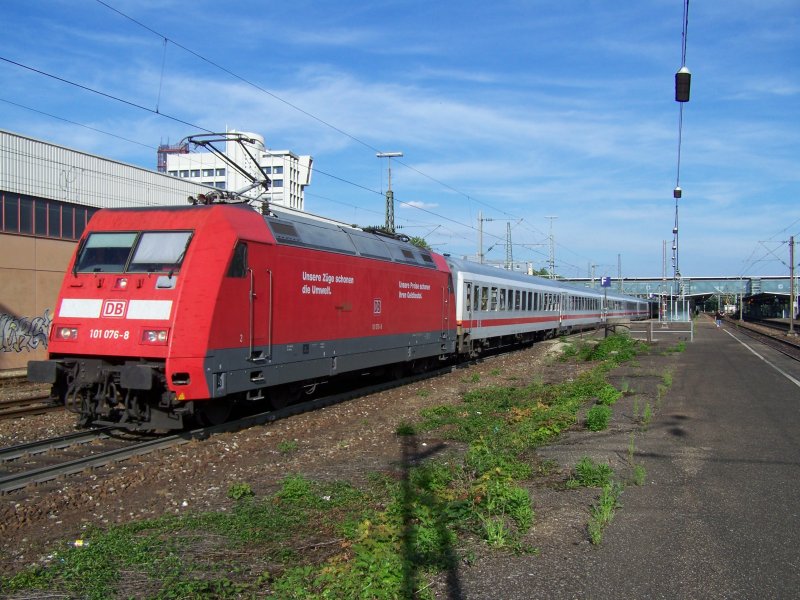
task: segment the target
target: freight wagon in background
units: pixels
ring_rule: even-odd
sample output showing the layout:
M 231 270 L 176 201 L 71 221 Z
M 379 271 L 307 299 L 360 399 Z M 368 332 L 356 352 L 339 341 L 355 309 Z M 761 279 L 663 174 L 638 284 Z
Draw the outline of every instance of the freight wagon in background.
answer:
M 647 302 L 630 297 L 609 295 L 607 305 L 597 292 L 544 279 L 525 276 L 443 256 L 411 245 L 406 239 L 281 210 L 262 215 L 247 204 L 212 203 L 195 206 L 99 210 L 91 220 L 64 277 L 53 320 L 48 359 L 29 363 L 29 380 L 53 384 L 53 393 L 79 415 L 81 425 L 119 424 L 134 429 L 176 429 L 191 421 L 214 423 L 226 420 L 234 403 L 267 400 L 276 408 L 300 397 L 302 391 L 338 375 L 385 368 L 397 373 L 418 370 L 505 344 L 530 342 L 576 328 L 593 327 L 611 319 L 647 318 Z

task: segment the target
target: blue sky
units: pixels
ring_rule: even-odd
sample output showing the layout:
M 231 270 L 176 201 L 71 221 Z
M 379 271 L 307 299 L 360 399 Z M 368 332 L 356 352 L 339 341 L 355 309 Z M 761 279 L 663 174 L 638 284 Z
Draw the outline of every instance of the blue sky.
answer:
M 138 23 L 93 0 L 3 0 L 0 60 L 0 128 L 153 169 L 158 145 L 206 130 L 235 129 L 263 134 L 268 147 L 313 155 L 316 171 L 306 193 L 306 210 L 358 225 L 383 224 L 387 160 L 375 158 L 376 151 L 403 151 L 404 158 L 391 160 L 397 224 L 406 234 L 424 236 L 437 251 L 465 255 L 477 253 L 479 212 L 485 217 L 484 250 L 489 261 L 505 259 L 507 222 L 511 222 L 513 259 L 546 266 L 551 215 L 557 272 L 569 277 L 617 274 L 618 259 L 626 276 L 661 276 L 663 241 L 667 242 L 667 273 L 672 277 L 671 252 L 678 151 L 679 104 L 674 101 L 674 73 L 681 67 L 683 0 L 542 2 L 538 0 L 333 2 L 326 0 L 283 2 L 236 1 L 103 0 Z M 691 100 L 684 105 L 680 173 L 680 270 L 684 276 L 788 274 L 788 238 L 800 235 L 800 6 L 797 0 L 693 1 L 689 6 L 686 64 L 693 74 Z M 9 60 L 105 93 L 116 101 L 12 64 Z

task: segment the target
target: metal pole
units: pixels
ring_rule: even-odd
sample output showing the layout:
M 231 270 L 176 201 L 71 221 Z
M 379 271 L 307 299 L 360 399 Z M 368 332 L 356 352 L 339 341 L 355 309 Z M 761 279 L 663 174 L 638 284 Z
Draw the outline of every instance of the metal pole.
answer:
M 378 152 L 375 157 L 388 159 L 388 185 L 386 193 L 386 221 L 385 226 L 386 230 L 393 233 L 395 231 L 394 214 L 394 207 L 393 192 L 391 188 L 391 157 L 403 157 L 403 152 Z
M 549 276 L 551 279 L 555 279 L 555 263 L 553 225 L 553 220 L 558 218 L 558 216 L 545 216 L 545 218 L 550 220 L 549 235 Z
M 788 336 L 795 336 L 794 325 L 795 307 L 796 293 L 795 295 L 794 268 L 795 264 L 794 259 L 794 236 L 790 236 L 789 242 L 790 282 L 790 294 L 789 317 L 789 327 Z
M 479 211 L 479 215 L 478 219 L 479 223 L 479 232 L 478 255 L 479 263 L 483 265 L 483 222 L 484 220 L 482 216 L 482 211 Z

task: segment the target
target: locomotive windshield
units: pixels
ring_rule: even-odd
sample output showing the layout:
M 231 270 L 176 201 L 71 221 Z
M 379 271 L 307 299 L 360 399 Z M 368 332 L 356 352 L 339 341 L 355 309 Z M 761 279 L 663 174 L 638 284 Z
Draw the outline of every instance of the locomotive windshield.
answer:
M 169 231 L 167 232 L 137 232 L 91 233 L 80 251 L 75 268 L 75 272 L 158 272 L 163 271 L 178 272 L 193 232 L 185 231 Z

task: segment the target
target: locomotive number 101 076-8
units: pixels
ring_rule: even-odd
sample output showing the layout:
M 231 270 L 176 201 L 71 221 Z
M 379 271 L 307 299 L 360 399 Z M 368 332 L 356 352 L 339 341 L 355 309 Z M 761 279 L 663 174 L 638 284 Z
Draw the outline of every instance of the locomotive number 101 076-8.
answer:
M 130 332 L 127 330 L 122 331 L 115 329 L 89 329 L 89 339 L 99 339 L 128 340 L 130 337 Z

